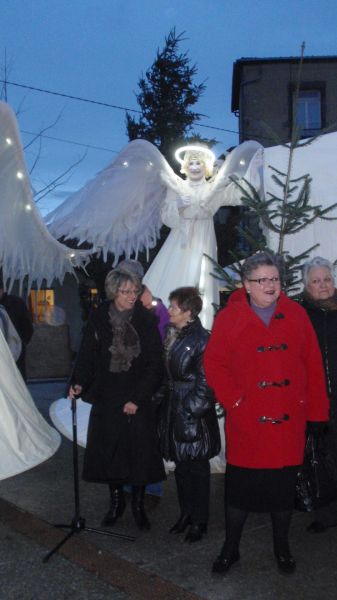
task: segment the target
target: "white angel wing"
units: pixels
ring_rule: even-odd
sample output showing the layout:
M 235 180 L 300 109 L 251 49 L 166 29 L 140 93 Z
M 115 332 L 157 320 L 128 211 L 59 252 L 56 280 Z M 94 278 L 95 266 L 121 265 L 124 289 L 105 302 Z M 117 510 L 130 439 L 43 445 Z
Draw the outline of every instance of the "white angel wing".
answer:
M 320 205 L 324 209 L 337 202 L 337 133 L 329 133 L 321 136 L 308 145 L 295 149 L 293 156 L 291 179 L 295 179 L 308 174 L 312 177 L 310 196 L 310 205 Z M 328 220 L 317 218 L 313 223 L 309 224 L 303 229 L 292 235 L 285 236 L 284 250 L 289 252 L 293 256 L 298 255 L 318 243 L 319 247 L 312 251 L 310 255 L 320 255 L 333 262 L 337 259 L 337 220 Z M 289 155 L 289 150 L 282 146 L 275 146 L 264 149 L 264 185 L 267 198 L 272 194 L 279 197 L 281 188 L 275 182 L 272 177 L 273 171 L 270 166 L 285 174 L 287 170 Z M 278 245 L 278 234 L 267 232 L 268 245 L 276 252 Z M 325 215 L 329 218 L 337 218 L 337 207 Z
M 233 178 L 240 182 L 241 187 L 248 187 L 243 178 L 251 183 L 256 189 L 260 189 L 262 182 L 262 154 L 263 148 L 258 142 L 252 141 L 248 141 L 241 144 L 233 150 L 221 165 L 215 177 L 210 181 L 208 199 L 205 205 L 208 205 L 214 213 L 222 206 L 232 206 L 242 204 L 242 191 L 231 178 Z
M 125 253 L 128 256 L 153 247 L 157 240 L 162 222 L 160 214 L 160 208 L 165 196 L 169 182 L 176 182 L 177 177 L 158 149 L 147 140 L 133 140 L 118 155 L 115 160 L 99 173 L 80 190 L 64 201 L 61 206 L 45 217 L 49 227 L 55 237 L 76 238 L 80 242 L 87 241 L 96 249 L 102 249 L 105 259 L 108 252 L 114 253 L 116 263 L 119 256 Z
M 28 290 L 34 280 L 39 287 L 45 278 L 48 285 L 56 278 L 62 282 L 66 273 L 75 274 L 73 266 L 80 266 L 86 262 L 87 252 L 71 250 L 53 238 L 46 227 L 33 200 L 29 176 L 27 170 L 15 116 L 8 104 L 0 102 L 0 262 L 3 272 L 4 284 L 10 289 L 15 280 L 19 280 L 21 286 L 24 278 L 28 275 Z
M 246 141 L 237 146 L 226 158 L 226 159 L 222 164 L 214 180 L 214 187 L 216 188 L 229 183 L 230 177 L 234 177 L 238 179 L 246 178 L 249 180 L 256 175 L 256 172 L 260 166 L 261 162 L 259 158 L 263 148 L 257 141 Z

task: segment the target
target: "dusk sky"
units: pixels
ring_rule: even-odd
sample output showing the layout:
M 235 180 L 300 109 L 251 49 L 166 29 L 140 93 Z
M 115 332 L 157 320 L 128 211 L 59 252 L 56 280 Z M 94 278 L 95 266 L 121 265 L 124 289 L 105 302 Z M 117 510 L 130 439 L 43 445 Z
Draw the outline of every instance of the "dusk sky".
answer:
M 32 175 L 32 184 L 37 190 L 87 153 L 82 162 L 51 198 L 42 200 L 39 206 L 43 213 L 82 185 L 112 160 L 126 143 L 125 111 L 31 90 L 11 84 L 14 83 L 131 109 L 138 109 L 136 98 L 139 77 L 153 64 L 157 49 L 163 47 L 165 38 L 174 26 L 178 34 L 185 32 L 180 48 L 199 67 L 195 83 L 206 82 L 206 91 L 194 109 L 205 115 L 200 123 L 224 130 L 195 128 L 202 136 L 217 137 L 219 154 L 238 142 L 236 117 L 231 114 L 231 88 L 233 63 L 241 57 L 258 57 L 299 56 L 302 42 L 306 44 L 305 55 L 337 55 L 337 5 L 335 0 L 179 0 L 2 0 L 0 26 L 0 79 L 4 80 L 7 65 L 7 100 L 18 115 L 23 144 L 27 145 L 34 135 L 58 119 L 57 124 L 45 134 L 55 139 L 44 138 L 38 163 Z M 27 148 L 27 163 L 33 163 L 39 150 L 36 144 Z M 0 90 L 4 99 L 4 84 L 0 82 Z

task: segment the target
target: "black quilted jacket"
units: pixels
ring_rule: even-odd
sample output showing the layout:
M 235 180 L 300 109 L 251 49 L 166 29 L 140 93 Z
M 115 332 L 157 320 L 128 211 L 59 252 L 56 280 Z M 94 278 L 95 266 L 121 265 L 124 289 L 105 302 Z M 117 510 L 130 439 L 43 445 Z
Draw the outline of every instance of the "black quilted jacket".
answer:
M 206 382 L 203 364 L 203 354 L 209 337 L 208 333 L 202 326 L 198 317 L 182 330 L 166 356 L 166 377 L 165 384 L 157 395 L 157 400 L 160 404 L 159 413 L 159 431 L 162 454 L 166 460 L 183 461 L 196 460 L 204 458 L 211 458 L 219 453 L 221 445 L 219 429 L 215 408 L 215 400 L 212 392 Z

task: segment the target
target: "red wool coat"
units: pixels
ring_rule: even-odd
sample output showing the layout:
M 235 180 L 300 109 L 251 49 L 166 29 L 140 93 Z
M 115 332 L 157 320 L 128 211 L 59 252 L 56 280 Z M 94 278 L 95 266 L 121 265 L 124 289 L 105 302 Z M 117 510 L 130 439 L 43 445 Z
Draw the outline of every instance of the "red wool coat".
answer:
M 227 306 L 218 314 L 204 356 L 204 364 L 208 384 L 214 389 L 217 399 L 226 409 L 225 427 L 227 460 L 232 465 L 249 468 L 273 468 L 301 464 L 304 450 L 306 421 L 324 421 L 328 419 L 328 405 L 322 360 L 315 332 L 304 309 L 281 293 L 275 312 L 268 327 L 250 308 L 244 288 L 232 293 Z

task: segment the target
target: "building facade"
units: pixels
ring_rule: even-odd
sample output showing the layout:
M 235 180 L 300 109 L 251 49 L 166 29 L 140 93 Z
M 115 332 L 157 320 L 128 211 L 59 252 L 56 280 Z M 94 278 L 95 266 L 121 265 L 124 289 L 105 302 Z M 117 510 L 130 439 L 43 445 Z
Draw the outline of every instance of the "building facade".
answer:
M 241 58 L 234 63 L 232 86 L 232 110 L 239 118 L 239 143 L 251 139 L 258 141 L 266 147 L 289 141 L 294 123 L 298 124 L 302 138 L 310 137 L 326 130 L 337 131 L 337 56 L 317 56 L 304 58 L 301 71 L 299 92 L 296 97 L 296 88 L 298 84 L 300 59 L 295 57 L 281 58 Z

